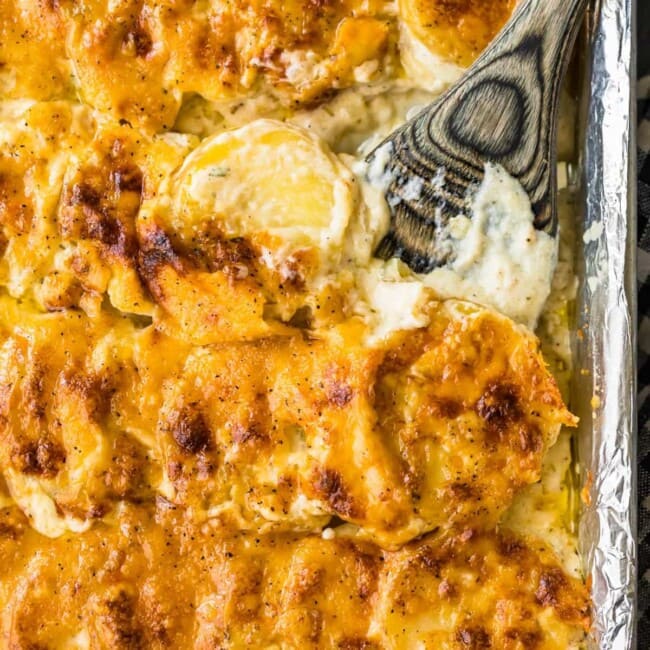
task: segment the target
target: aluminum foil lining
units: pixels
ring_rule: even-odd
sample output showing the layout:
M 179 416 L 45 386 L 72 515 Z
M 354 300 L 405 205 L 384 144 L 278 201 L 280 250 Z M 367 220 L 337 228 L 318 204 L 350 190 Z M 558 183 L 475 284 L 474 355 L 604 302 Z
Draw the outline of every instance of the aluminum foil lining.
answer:
M 583 479 L 586 483 L 584 511 L 580 523 L 580 542 L 587 572 L 591 576 L 594 624 L 588 647 L 603 650 L 635 649 L 636 585 L 636 431 L 635 338 L 636 306 L 634 136 L 634 0 L 599 0 L 593 8 L 589 22 L 590 57 L 588 79 L 589 93 L 582 164 L 584 195 L 581 238 L 578 247 L 580 286 L 577 310 L 578 331 L 575 341 L 575 381 L 572 407 L 581 416 L 582 425 L 578 440 L 578 457 Z

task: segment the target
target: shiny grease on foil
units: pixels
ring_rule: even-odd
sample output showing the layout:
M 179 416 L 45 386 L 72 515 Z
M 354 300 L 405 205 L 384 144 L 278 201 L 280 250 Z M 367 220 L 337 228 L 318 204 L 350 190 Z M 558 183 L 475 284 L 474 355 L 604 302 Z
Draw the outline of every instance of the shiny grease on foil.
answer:
M 584 156 L 585 199 L 583 220 L 581 291 L 578 300 L 578 334 L 576 338 L 575 361 L 574 409 L 582 418 L 578 454 L 589 494 L 580 525 L 580 541 L 586 570 L 592 581 L 593 625 L 588 647 L 603 650 L 631 650 L 635 647 L 636 583 L 636 508 L 635 449 L 636 445 L 635 326 L 635 224 L 634 201 L 631 94 L 634 81 L 633 0 L 603 0 L 597 2 L 591 18 L 590 31 L 591 51 L 590 90 Z M 600 404 L 592 412 L 591 403 Z

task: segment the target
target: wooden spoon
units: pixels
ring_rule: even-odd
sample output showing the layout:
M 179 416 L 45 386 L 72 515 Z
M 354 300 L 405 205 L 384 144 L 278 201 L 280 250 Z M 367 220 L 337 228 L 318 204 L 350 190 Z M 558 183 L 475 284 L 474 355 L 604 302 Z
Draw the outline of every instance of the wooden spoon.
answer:
M 588 0 L 523 0 L 501 32 L 458 82 L 438 100 L 396 131 L 365 159 L 376 176 L 379 164 L 391 215 L 391 227 L 374 254 L 381 258 L 400 257 L 414 272 L 427 273 L 451 260 L 449 247 L 435 245 L 445 238 L 445 229 L 449 218 L 459 215 L 471 216 L 472 195 L 483 180 L 485 162 L 498 163 L 519 181 L 530 197 L 536 227 L 554 236 L 557 230 L 556 207 L 556 138 L 559 92 L 573 44 Z

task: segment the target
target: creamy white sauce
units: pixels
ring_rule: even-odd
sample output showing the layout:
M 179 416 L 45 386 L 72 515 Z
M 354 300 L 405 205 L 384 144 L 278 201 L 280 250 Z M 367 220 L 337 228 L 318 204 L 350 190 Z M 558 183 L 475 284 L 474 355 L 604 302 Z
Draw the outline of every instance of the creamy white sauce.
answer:
M 327 65 L 326 61 L 321 60 L 317 54 L 310 50 L 294 50 L 281 52 L 280 59 L 285 69 L 285 78 L 292 84 L 298 87 L 307 85 L 324 76 L 327 74 Z
M 367 340 L 371 344 L 388 336 L 395 331 L 413 329 L 425 327 L 429 320 L 422 310 L 427 301 L 427 295 L 421 283 L 395 280 L 391 277 L 384 279 L 383 269 L 378 268 L 380 264 L 372 264 L 366 272 L 361 271 L 358 275 L 358 281 L 363 299 L 356 303 L 356 313 L 362 316 L 371 327 L 371 332 Z
M 459 216 L 451 219 L 446 228 L 449 236 L 439 244 L 451 253 L 449 262 L 427 274 L 418 275 L 405 270 L 404 265 L 384 264 L 382 268 L 373 262 L 373 274 L 378 275 L 378 282 L 393 282 L 410 285 L 402 288 L 405 296 L 412 296 L 411 304 L 417 303 L 417 288 L 430 287 L 440 298 L 461 298 L 489 306 L 521 323 L 534 328 L 550 292 L 557 256 L 557 240 L 547 234 L 534 228 L 530 201 L 520 184 L 500 166 L 488 164 L 485 169 L 485 177 L 472 202 L 471 217 Z M 383 192 L 390 180 L 383 171 L 390 154 L 390 144 L 379 149 L 366 174 L 370 183 Z M 368 289 L 366 296 L 377 312 L 392 321 L 397 320 L 390 316 L 391 302 L 377 297 L 387 294 Z M 417 199 L 424 183 L 416 177 L 407 183 L 407 190 L 412 199 Z M 395 309 L 404 307 L 404 299 L 394 304 Z
M 192 96 L 184 102 L 175 125 L 175 130 L 196 135 L 204 138 L 225 131 L 245 126 L 258 119 L 264 118 L 281 120 L 304 128 L 323 140 L 333 151 L 363 155 L 362 145 L 366 154 L 393 130 L 436 98 L 439 93 L 421 88 L 408 79 L 400 79 L 376 84 L 364 84 L 354 88 L 343 90 L 328 102 L 314 108 L 302 109 L 289 113 L 270 93 L 261 93 L 244 101 L 240 99 L 217 102 L 210 102 L 198 96 Z
M 368 304 L 355 304 L 356 313 L 376 314 L 376 337 L 380 332 L 386 335 L 395 327 L 420 326 L 423 320 L 408 309 L 406 318 L 393 314 L 393 307 L 405 308 L 405 301 L 414 308 L 422 299 L 421 293 L 427 287 L 443 298 L 461 298 L 489 306 L 532 328 L 535 326 L 549 293 L 557 255 L 556 240 L 533 227 L 531 206 L 523 188 L 500 167 L 487 165 L 484 181 L 475 196 L 471 219 L 459 217 L 450 223 L 448 240 L 440 242 L 440 246 L 452 251 L 451 261 L 427 275 L 417 275 L 403 269 L 396 273 L 394 265 L 377 264 L 372 258 L 372 252 L 388 226 L 389 210 L 382 196 L 391 178 L 384 172 L 391 153 L 390 144 L 378 149 L 371 164 L 366 166 L 363 160 L 385 135 L 430 101 L 455 75 L 443 79 L 439 69 L 429 67 L 432 75 L 443 82 L 428 92 L 415 91 L 404 83 L 393 84 L 392 92 L 382 86 L 343 92 L 330 102 L 316 109 L 296 113 L 288 119 L 322 140 L 335 151 L 348 151 L 357 147 L 356 157 L 342 158 L 361 181 L 363 201 L 355 218 L 350 219 L 345 237 L 346 258 L 358 273 L 359 300 Z M 212 132 L 230 128 L 240 122 L 249 123 L 254 115 L 278 114 L 269 101 L 261 98 L 243 109 L 232 110 L 203 103 L 193 114 L 201 123 L 196 129 L 205 133 L 210 123 Z M 422 189 L 423 180 L 414 177 L 407 182 L 406 192 L 415 200 Z M 413 284 L 393 292 L 389 286 L 393 282 Z M 183 120 L 191 121 L 188 112 Z
M 450 263 L 420 278 L 443 297 L 461 297 L 490 306 L 518 322 L 534 328 L 550 292 L 552 279 L 557 257 L 557 240 L 534 227 L 532 210 L 528 197 L 520 184 L 499 166 L 488 164 L 485 169 L 485 177 L 473 201 L 471 218 L 460 216 L 450 222 L 451 246 L 456 254 Z

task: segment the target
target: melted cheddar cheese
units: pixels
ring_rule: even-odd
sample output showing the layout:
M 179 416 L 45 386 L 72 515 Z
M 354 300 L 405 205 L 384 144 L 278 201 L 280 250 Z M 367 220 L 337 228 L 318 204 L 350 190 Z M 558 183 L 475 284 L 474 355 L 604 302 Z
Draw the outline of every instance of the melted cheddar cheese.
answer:
M 449 650 L 472 648 L 537 649 L 568 648 L 578 642 L 588 621 L 585 587 L 563 573 L 543 543 L 529 544 L 506 533 L 433 534 L 393 552 L 340 535 L 332 539 L 286 533 L 270 535 L 225 531 L 217 525 L 189 523 L 185 512 L 159 497 L 153 510 L 126 503 L 120 510 L 117 527 L 98 526 L 82 534 L 67 534 L 54 540 L 38 538 L 18 509 L 0 510 L 0 557 L 6 561 L 0 596 L 9 606 L 4 613 L 4 639 L 7 647 L 98 648 L 349 648 L 402 648 L 425 647 Z
M 358 527 L 360 535 L 391 549 L 433 529 L 494 526 L 521 487 L 539 480 L 544 451 L 555 442 L 561 424 L 574 424 L 540 358 L 535 340 L 506 319 L 466 303 L 431 304 L 431 323 L 426 329 L 398 333 L 374 349 L 363 344 L 361 325 L 353 321 L 310 341 L 296 334 L 248 342 L 190 348 L 152 327 L 136 328 L 129 319 L 87 318 L 79 310 L 29 316 L 8 298 L 0 306 L 6 337 L 2 350 L 2 450 L 0 464 L 10 492 L 42 534 L 53 536 L 109 515 L 120 496 L 143 499 L 157 492 L 201 517 L 225 517 L 242 529 L 321 530 L 334 515 Z M 173 350 L 160 363 L 158 348 Z
M 429 50 L 439 55 L 445 60 L 458 65 L 467 66 L 479 55 L 509 18 L 516 4 L 516 0 L 498 0 L 488 3 L 481 0 L 399 0 L 400 11 L 403 16 L 404 24 Z
M 507 311 L 508 296 L 478 304 L 466 291 L 440 290 L 410 276 L 398 263 L 373 260 L 373 251 L 387 228 L 387 207 L 358 171 L 365 154 L 386 133 L 457 77 L 508 19 L 515 2 L 381 0 L 17 0 L 0 5 L 0 650 L 273 648 L 563 650 L 582 647 L 590 624 L 590 597 L 575 558 L 569 473 L 571 415 L 544 357 L 564 382 L 569 374 L 566 355 L 492 307 Z M 542 319 L 543 331 L 566 330 L 567 280 Z
M 485 9 L 489 3 L 437 1 L 430 3 L 405 2 L 398 5 L 380 0 L 276 0 L 245 2 L 241 0 L 116 0 L 17 0 L 0 7 L 0 94 L 6 97 L 42 100 L 61 99 L 78 95 L 84 102 L 116 117 L 157 130 L 172 128 L 184 95 L 198 93 L 211 100 L 221 101 L 270 92 L 284 106 L 319 103 L 337 91 L 362 83 L 377 83 L 400 73 L 397 30 L 402 22 L 417 29 L 417 37 L 438 50 L 453 63 L 469 63 L 505 22 L 513 3 L 500 2 L 497 10 Z

